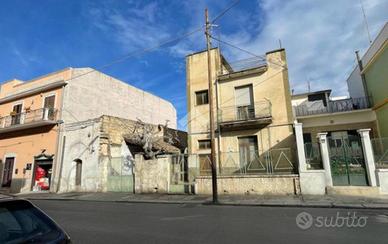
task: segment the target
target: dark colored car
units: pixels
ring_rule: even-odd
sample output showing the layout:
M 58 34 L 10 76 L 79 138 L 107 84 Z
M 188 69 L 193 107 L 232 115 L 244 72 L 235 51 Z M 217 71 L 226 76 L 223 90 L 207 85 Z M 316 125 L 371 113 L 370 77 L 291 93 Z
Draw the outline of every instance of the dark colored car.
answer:
M 0 243 L 12 244 L 21 243 L 48 243 L 52 244 L 63 243 L 71 243 L 70 238 L 65 231 L 61 228 L 49 217 L 29 201 L 8 196 L 0 195 Z

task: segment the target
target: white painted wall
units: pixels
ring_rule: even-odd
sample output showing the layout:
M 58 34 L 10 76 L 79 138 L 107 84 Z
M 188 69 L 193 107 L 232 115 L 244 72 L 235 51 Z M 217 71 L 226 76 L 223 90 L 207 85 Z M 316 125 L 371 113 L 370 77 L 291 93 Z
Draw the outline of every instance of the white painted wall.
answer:
M 69 81 L 65 89 L 64 103 L 62 119 L 67 123 L 82 121 L 106 115 L 135 120 L 139 118 L 148 123 L 157 124 L 164 124 L 166 120 L 169 120 L 169 127 L 176 129 L 176 111 L 173 105 L 169 102 L 149 93 L 134 87 L 112 77 L 98 71 L 90 72 L 94 69 L 88 68 L 75 68 L 73 71 L 73 77 L 78 77 Z
M 99 150 L 100 122 L 97 120 L 90 120 L 86 121 L 69 124 L 64 127 L 64 134 L 66 138 L 62 168 L 59 191 L 61 192 L 78 191 L 98 191 L 101 187 L 100 179 L 99 158 L 98 159 Z M 79 159 L 82 160 L 82 179 L 81 186 L 77 189 L 75 185 L 76 166 L 75 159 Z

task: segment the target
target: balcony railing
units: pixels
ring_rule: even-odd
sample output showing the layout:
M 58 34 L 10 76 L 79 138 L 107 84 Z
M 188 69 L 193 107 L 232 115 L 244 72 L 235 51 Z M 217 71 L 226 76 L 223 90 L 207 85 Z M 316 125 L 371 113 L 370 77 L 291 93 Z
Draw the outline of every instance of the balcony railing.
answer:
M 55 122 L 57 118 L 57 110 L 52 108 L 40 108 L 42 109 L 33 110 L 20 113 L 13 114 L 6 116 L 0 118 L 0 129 L 2 129 L 14 127 L 31 124 L 38 122 Z
M 219 109 L 219 115 L 218 113 L 220 123 L 227 122 L 255 120 L 260 119 L 271 118 L 271 106 L 269 101 L 264 100 L 250 105 L 232 106 L 227 107 L 223 107 Z
M 330 101 L 328 102 L 327 106 L 324 106 L 323 101 L 306 102 L 300 105 L 294 107 L 295 113 L 297 117 L 328 113 L 333 113 L 350 111 L 371 108 L 370 99 L 366 97 L 362 97 L 360 98 L 352 98 Z

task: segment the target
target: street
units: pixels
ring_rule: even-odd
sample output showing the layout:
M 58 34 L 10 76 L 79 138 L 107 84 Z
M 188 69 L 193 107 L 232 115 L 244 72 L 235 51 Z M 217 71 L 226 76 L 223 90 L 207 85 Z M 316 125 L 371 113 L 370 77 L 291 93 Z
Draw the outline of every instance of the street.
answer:
M 72 238 L 73 243 L 297 243 L 386 243 L 388 236 L 388 210 L 367 210 L 320 208 L 255 207 L 233 206 L 215 206 L 196 204 L 155 204 L 73 201 L 36 200 L 32 202 L 42 209 L 66 230 Z M 357 220 L 365 220 L 365 225 L 359 221 L 360 226 L 346 227 L 346 222 L 338 221 L 336 227 L 319 227 L 317 221 L 319 216 L 329 220 L 337 216 L 345 217 L 353 215 L 357 216 Z M 302 212 L 312 215 L 314 219 L 312 226 L 304 230 L 297 226 L 295 217 Z M 338 226 L 342 223 L 342 227 Z

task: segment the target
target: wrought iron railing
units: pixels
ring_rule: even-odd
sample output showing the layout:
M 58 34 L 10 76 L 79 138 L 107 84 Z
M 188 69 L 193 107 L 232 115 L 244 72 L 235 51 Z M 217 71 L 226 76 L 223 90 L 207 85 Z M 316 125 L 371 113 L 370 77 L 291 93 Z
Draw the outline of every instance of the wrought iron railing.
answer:
M 0 128 L 7 128 L 15 126 L 27 124 L 35 122 L 44 121 L 55 121 L 57 118 L 57 110 L 52 108 L 42 108 L 40 109 L 28 111 L 21 113 L 12 114 L 0 118 Z
M 254 57 L 245 59 L 239 60 L 237 60 L 232 62 L 228 62 L 230 68 L 221 67 L 220 74 L 222 75 L 240 71 L 258 68 L 266 66 L 267 64 L 266 60 L 260 57 Z
M 317 143 L 305 143 L 304 148 L 305 148 L 305 152 L 307 168 L 309 170 L 323 169 L 323 165 L 321 156 L 320 151 L 319 144 Z
M 249 175 L 256 174 L 297 174 L 297 164 L 295 150 L 291 148 L 279 148 L 260 152 L 258 151 L 230 152 L 221 152 L 218 158 L 219 159 L 218 168 L 218 175 L 223 176 Z M 199 155 L 191 156 L 191 159 L 196 161 L 199 175 L 211 175 L 211 162 L 210 155 L 203 154 L 205 155 Z
M 386 138 L 375 138 L 371 139 L 371 142 L 373 150 L 375 163 L 376 168 L 388 168 L 388 137 L 384 137 Z
M 270 102 L 266 100 L 262 100 L 253 104 L 247 105 L 234 106 L 222 107 L 219 110 L 218 117 L 219 115 L 219 122 L 224 122 L 241 121 L 258 119 L 265 118 L 270 118 L 271 116 L 271 106 Z
M 366 97 L 362 97 L 360 98 L 352 98 L 330 101 L 326 104 L 326 107 L 322 101 L 306 102 L 300 105 L 294 107 L 295 112 L 296 116 L 306 116 L 320 114 L 329 113 L 344 112 L 349 111 L 370 108 L 372 103 L 370 103 L 371 99 Z

